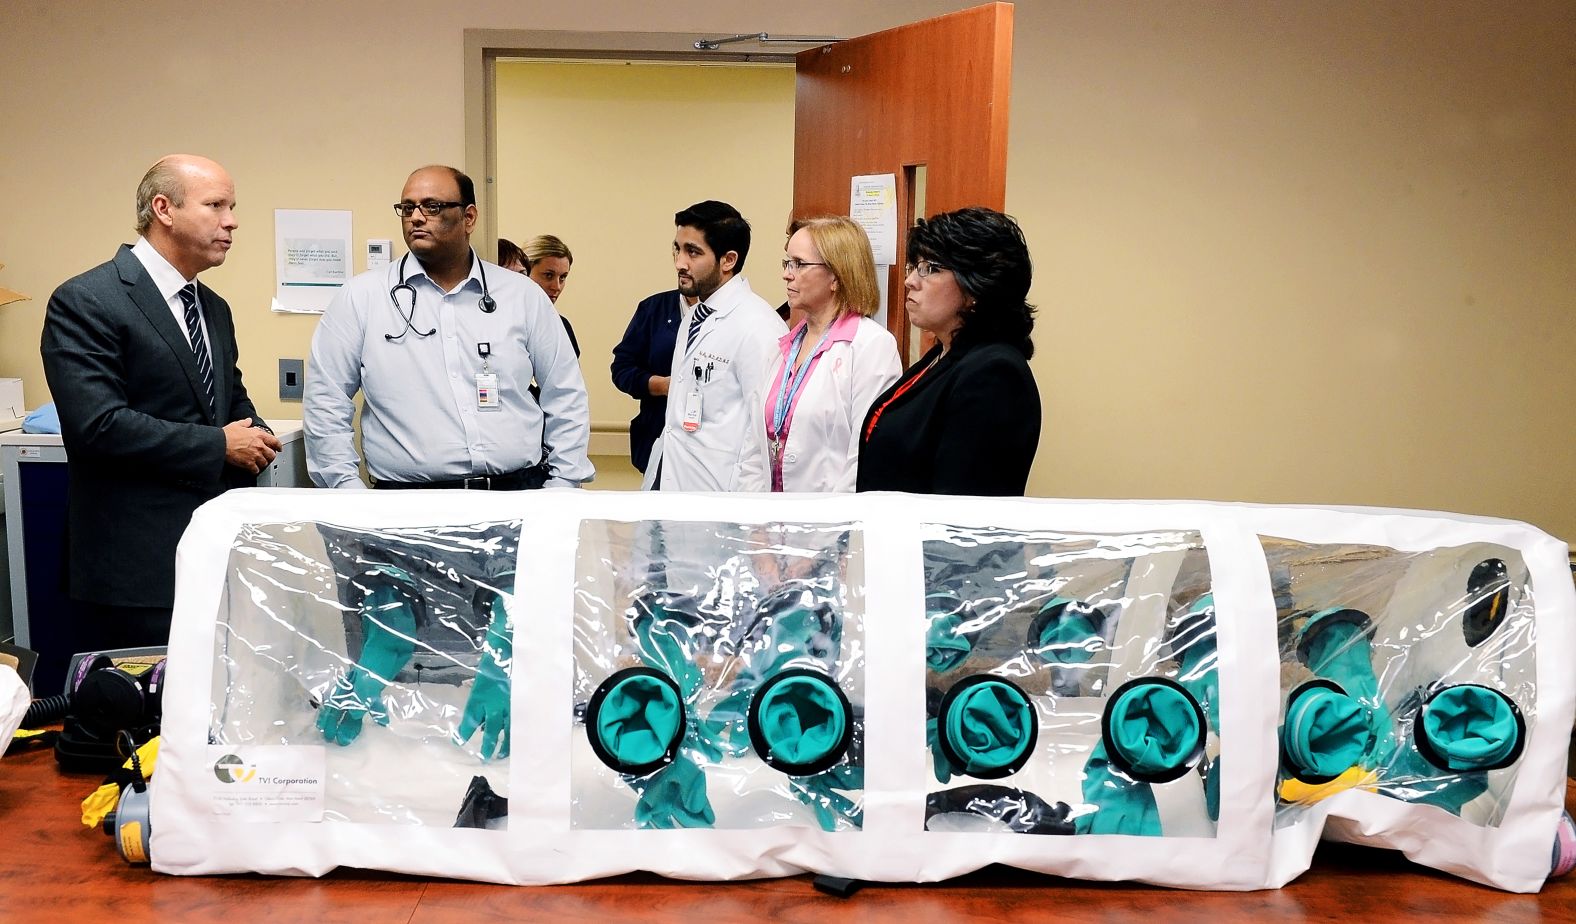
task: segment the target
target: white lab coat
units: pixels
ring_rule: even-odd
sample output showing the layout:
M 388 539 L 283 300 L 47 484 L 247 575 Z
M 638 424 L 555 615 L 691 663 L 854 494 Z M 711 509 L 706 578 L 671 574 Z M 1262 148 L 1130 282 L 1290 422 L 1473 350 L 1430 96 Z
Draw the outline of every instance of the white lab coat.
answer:
M 704 301 L 716 310 L 703 326 L 692 350 L 686 348 L 691 312 L 684 313 L 676 341 L 661 448 L 660 489 L 678 491 L 768 491 L 770 486 L 765 459 L 764 430 L 760 424 L 764 383 L 779 350 L 778 341 L 787 327 L 768 303 L 753 293 L 744 277 L 736 275 Z M 699 428 L 687 432 L 682 425 L 691 395 L 698 388 L 703 406 Z
M 783 451 L 783 479 L 785 492 L 853 492 L 856 481 L 860 427 L 872 402 L 897 380 L 903 369 L 894 336 L 872 318 L 858 318 L 852 339 L 832 339 L 800 391 Z M 787 358 L 780 355 L 765 381 L 766 392 L 763 410 L 755 420 L 764 444 L 767 424 L 778 394 L 774 385 Z

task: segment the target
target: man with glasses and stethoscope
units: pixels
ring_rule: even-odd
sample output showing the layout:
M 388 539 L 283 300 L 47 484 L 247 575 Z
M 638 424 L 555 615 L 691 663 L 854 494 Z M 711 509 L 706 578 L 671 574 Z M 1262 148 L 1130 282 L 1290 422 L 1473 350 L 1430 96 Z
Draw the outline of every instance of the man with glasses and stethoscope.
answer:
M 376 488 L 454 488 L 505 490 L 577 485 L 595 476 L 588 457 L 589 415 L 587 392 L 572 348 L 548 296 L 530 279 L 481 260 L 469 246 L 477 215 L 473 181 L 451 166 L 427 166 L 412 173 L 395 208 L 409 252 L 395 264 L 363 273 L 347 284 L 326 311 L 314 335 L 303 409 L 309 471 L 316 485 L 362 488 L 352 430 L 355 393 L 363 392 L 362 432 L 367 468 Z M 541 396 L 533 400 L 529 388 L 534 379 Z

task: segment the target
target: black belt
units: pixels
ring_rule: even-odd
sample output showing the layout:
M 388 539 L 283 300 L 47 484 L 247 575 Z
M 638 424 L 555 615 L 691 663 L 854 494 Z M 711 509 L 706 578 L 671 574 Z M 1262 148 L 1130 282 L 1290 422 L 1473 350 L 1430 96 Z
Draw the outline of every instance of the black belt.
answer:
M 374 482 L 374 489 L 456 489 L 479 490 L 525 490 L 542 488 L 550 476 L 549 469 L 545 461 L 538 465 L 508 473 L 476 476 L 458 479 L 423 482 L 398 482 L 379 479 Z

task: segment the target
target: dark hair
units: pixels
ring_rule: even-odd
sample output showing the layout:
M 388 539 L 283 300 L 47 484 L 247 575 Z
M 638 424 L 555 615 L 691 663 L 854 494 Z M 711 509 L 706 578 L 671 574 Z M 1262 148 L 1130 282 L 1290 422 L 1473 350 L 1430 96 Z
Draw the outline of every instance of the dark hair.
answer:
M 1034 348 L 1031 338 L 1034 322 L 1034 308 L 1025 301 L 1032 279 L 1032 266 L 1026 241 L 1014 218 L 984 207 L 969 207 L 918 220 L 907 238 L 906 258 L 909 265 L 925 259 L 951 270 L 963 291 L 974 299 L 974 305 L 963 314 L 962 325 L 954 336 L 954 343 L 978 344 L 996 342 L 1009 343 L 1021 351 L 1026 358 L 1032 357 Z
M 425 170 L 434 169 L 446 170 L 450 172 L 458 187 L 462 207 L 477 205 L 474 183 L 470 177 L 455 167 L 442 164 L 429 164 L 412 172 L 412 176 Z
M 528 265 L 524 253 L 521 248 L 510 240 L 499 238 L 498 243 L 497 262 L 498 266 L 507 266 L 512 262 L 517 262 L 522 266 Z
M 460 170 L 450 167 L 460 192 L 460 200 L 463 206 L 471 206 L 477 203 L 474 184 L 471 178 Z
M 750 225 L 733 206 L 711 199 L 691 206 L 675 214 L 675 227 L 692 227 L 702 234 L 707 246 L 718 260 L 729 251 L 737 252 L 738 257 L 732 272 L 736 275 L 742 273 L 750 245 Z

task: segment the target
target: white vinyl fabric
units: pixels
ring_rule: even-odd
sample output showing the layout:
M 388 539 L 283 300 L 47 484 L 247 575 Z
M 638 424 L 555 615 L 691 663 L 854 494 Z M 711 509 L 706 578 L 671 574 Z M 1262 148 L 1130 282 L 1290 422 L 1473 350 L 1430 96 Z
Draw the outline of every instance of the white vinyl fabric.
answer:
M 723 495 L 599 492 L 340 492 L 258 489 L 230 492 L 199 509 L 180 546 L 159 766 L 152 797 L 152 866 L 163 873 L 320 875 L 340 866 L 519 884 L 570 882 L 642 870 L 680 879 L 719 880 L 817 873 L 877 881 L 938 881 L 995 863 L 1074 878 L 1232 891 L 1280 886 L 1306 870 L 1321 835 L 1403 850 L 1414 861 L 1510 891 L 1538 891 L 1549 871 L 1576 695 L 1576 603 L 1565 545 L 1524 523 L 1404 510 L 866 495 Z M 1344 782 L 1313 790 L 1290 779 L 1281 737 L 1289 698 L 1332 675 L 1362 707 L 1370 743 Z M 1470 685 L 1516 718 L 1517 746 L 1487 771 L 1428 769 L 1412 748 L 1424 702 L 1444 688 Z M 1362 622 L 1338 654 L 1309 646 L 1308 637 Z M 766 693 L 786 670 L 808 679 L 797 698 Z
M 5 753 L 31 702 L 31 698 L 25 685 L 14 669 L 7 665 L 0 665 L 0 757 Z

